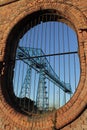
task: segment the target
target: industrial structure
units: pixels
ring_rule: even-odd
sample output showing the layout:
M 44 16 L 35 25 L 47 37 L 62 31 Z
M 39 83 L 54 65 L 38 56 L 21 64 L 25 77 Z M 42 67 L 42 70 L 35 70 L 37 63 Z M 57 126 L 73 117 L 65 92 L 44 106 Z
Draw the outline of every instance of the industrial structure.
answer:
M 36 70 L 39 74 L 39 78 L 37 91 L 36 100 L 36 106 L 39 111 L 48 111 L 49 109 L 48 94 L 46 93 L 48 93 L 46 89 L 47 87 L 46 88 L 46 83 L 45 79 L 48 78 L 50 80 L 64 91 L 64 92 L 72 94 L 71 87 L 69 83 L 65 83 L 62 81 L 60 79 L 54 71 L 47 59 L 45 54 L 44 53 L 41 49 L 34 48 L 22 47 L 18 47 L 16 54 L 16 60 L 22 60 L 22 62 L 23 62 L 28 65 L 28 66 L 24 80 L 24 83 L 23 83 L 20 91 L 19 98 L 25 98 L 25 97 L 29 99 L 30 99 L 31 84 L 31 80 L 32 72 L 31 74 L 32 69 Z

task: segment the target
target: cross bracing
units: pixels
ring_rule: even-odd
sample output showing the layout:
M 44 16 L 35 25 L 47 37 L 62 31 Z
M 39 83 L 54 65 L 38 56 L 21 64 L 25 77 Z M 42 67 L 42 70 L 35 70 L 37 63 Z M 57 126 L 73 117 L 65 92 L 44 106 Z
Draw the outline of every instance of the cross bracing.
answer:
M 44 69 L 44 72 L 47 78 L 49 78 L 49 80 L 50 80 L 54 83 L 64 91 L 68 93 L 72 93 L 71 89 L 71 85 L 68 83 L 66 83 L 60 80 L 60 79 L 54 71 L 47 59 L 46 57 L 42 57 L 32 58 L 31 57 L 35 56 L 39 56 L 44 55 L 44 53 L 41 49 L 33 48 L 22 47 L 18 47 L 17 51 L 17 55 L 16 55 L 18 59 L 23 60 L 23 62 L 24 62 L 33 68 L 37 71 L 40 72 L 41 69 Z
M 60 79 L 51 66 L 49 62 L 45 56 L 44 52 L 40 49 L 36 48 L 24 47 L 18 47 L 16 55 L 17 60 L 22 60 L 26 65 L 27 63 L 28 67 L 24 81 L 23 85 L 22 83 L 22 88 L 20 93 L 20 97 L 25 97 L 30 98 L 30 94 L 31 82 L 31 78 L 32 72 L 31 74 L 31 69 L 33 69 L 39 73 L 39 77 L 37 93 L 36 101 L 36 105 L 39 110 L 44 110 L 44 111 L 48 110 L 49 105 L 48 100 L 48 94 L 46 89 L 46 85 L 44 84 L 46 84 L 45 80 L 46 78 L 48 79 L 57 86 L 61 88 L 65 93 L 70 93 L 70 94 L 72 93 L 71 89 L 71 85 L 68 83 L 66 83 L 60 80 Z M 36 58 L 31 58 L 34 57 L 35 57 L 36 55 Z

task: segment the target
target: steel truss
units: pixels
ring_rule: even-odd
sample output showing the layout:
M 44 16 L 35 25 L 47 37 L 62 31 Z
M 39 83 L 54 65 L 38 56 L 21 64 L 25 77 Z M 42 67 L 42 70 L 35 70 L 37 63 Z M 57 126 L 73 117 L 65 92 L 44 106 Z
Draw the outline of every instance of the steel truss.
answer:
M 30 91 L 31 81 L 30 83 L 31 79 L 31 70 L 33 69 L 39 73 L 39 77 L 38 88 L 37 92 L 36 103 L 38 110 L 44 111 L 48 110 L 49 107 L 48 102 L 48 94 L 46 88 L 47 88 L 46 85 L 46 78 L 50 80 L 52 82 L 57 86 L 61 88 L 65 93 L 70 93 L 70 94 L 72 93 L 71 89 L 71 85 L 68 83 L 66 83 L 60 80 L 60 79 L 51 66 L 44 53 L 41 49 L 36 48 L 22 47 L 18 47 L 17 50 L 16 56 L 17 60 L 21 60 L 26 64 L 29 66 L 27 70 L 27 71 L 23 85 L 21 91 L 20 95 L 21 97 L 25 97 L 30 98 Z

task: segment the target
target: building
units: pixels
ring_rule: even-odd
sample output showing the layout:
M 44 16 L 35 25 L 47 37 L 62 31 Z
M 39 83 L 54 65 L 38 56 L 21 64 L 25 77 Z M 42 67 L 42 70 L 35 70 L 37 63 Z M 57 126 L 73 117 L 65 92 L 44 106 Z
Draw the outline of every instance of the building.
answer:
M 86 130 L 87 128 L 87 0 L 81 1 L 83 0 L 7 0 L 1 0 L 0 3 L 0 129 L 3 130 L 49 130 L 53 129 L 68 130 Z M 78 38 L 79 51 L 81 72 L 79 84 L 76 92 L 69 102 L 61 108 L 56 111 L 56 112 L 57 113 L 53 112 L 49 115 L 48 114 L 40 118 L 32 120 L 33 119 L 30 120 L 24 113 L 20 113 L 12 102 L 15 99 L 11 99 L 8 94 L 9 93 L 13 94 L 12 90 L 10 89 L 10 85 L 12 81 L 14 64 L 14 60 L 13 60 L 15 56 L 14 47 L 16 48 L 17 46 L 16 42 L 17 43 L 20 38 L 20 36 L 22 37 L 24 33 L 23 32 L 21 33 L 22 30 L 24 25 L 27 24 L 28 20 L 27 16 L 33 14 L 34 12 L 41 13 L 39 12 L 47 9 L 48 10 L 55 10 L 54 12 L 55 14 L 59 14 L 67 20 L 63 21 L 65 22 L 75 30 L 77 34 Z M 7 84 L 7 83 L 9 83 L 9 90 Z M 74 25 L 74 29 L 72 25 L 72 23 Z M 8 77 L 8 73 L 9 71 L 9 75 Z

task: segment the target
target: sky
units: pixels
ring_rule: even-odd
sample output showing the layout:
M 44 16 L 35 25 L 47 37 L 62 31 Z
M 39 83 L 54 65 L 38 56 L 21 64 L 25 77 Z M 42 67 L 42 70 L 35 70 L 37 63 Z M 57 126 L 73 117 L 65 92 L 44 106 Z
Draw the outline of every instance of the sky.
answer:
M 41 22 L 40 24 L 32 28 L 20 39 L 19 44 L 18 46 L 23 47 L 39 49 L 43 51 L 45 55 L 52 54 L 69 52 L 73 52 L 78 51 L 78 42 L 76 33 L 70 27 L 65 24 L 61 22 L 44 22 L 46 23 Z M 72 96 L 76 90 L 77 87 L 79 82 L 80 74 L 80 66 L 78 53 L 74 53 L 76 54 L 59 55 L 51 56 L 47 56 L 46 58 L 49 63 L 58 77 L 59 77 L 60 81 L 62 81 L 65 83 L 69 83 L 70 85 L 72 90 L 72 94 L 68 94 L 63 91 L 60 87 L 61 86 L 56 85 L 48 79 L 46 77 L 45 80 L 43 80 L 47 83 L 45 84 L 47 88 L 46 88 L 49 106 L 49 107 L 53 107 L 58 108 L 62 106 L 68 101 L 69 101 Z M 25 81 L 27 72 L 30 66 L 23 62 L 25 61 L 21 60 L 16 60 L 14 72 L 13 84 L 14 88 L 14 92 L 17 97 L 22 97 L 25 93 L 24 83 Z M 36 102 L 38 88 L 39 82 L 40 73 L 38 72 L 33 68 L 32 68 L 30 73 L 28 77 L 27 76 L 27 81 L 26 81 L 29 87 L 27 90 L 29 97 L 30 98 Z

